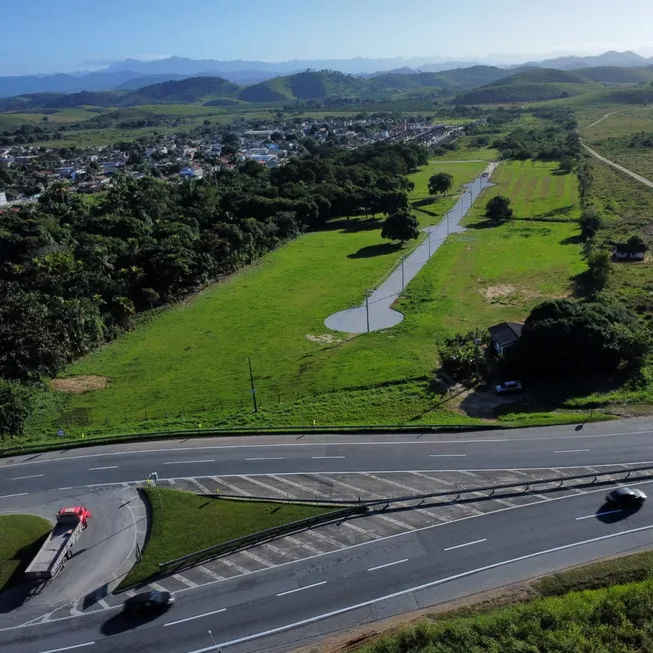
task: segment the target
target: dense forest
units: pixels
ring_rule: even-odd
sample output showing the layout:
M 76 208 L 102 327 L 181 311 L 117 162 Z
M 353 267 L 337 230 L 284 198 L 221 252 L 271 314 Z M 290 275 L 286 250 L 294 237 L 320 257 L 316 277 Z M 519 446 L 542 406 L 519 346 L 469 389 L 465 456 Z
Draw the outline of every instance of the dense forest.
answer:
M 290 160 L 286 166 L 270 170 L 251 160 L 236 170 L 221 170 L 208 179 L 170 183 L 148 176 L 138 179 L 117 175 L 107 193 L 93 198 L 76 194 L 64 182 L 53 185 L 40 198 L 38 204 L 0 213 L 0 435 L 19 436 L 29 413 L 31 395 L 70 362 L 129 329 L 136 313 L 170 303 L 241 267 L 305 231 L 320 229 L 332 219 L 403 211 L 407 206 L 410 184 L 404 175 L 429 161 L 426 151 L 418 146 L 377 144 L 351 151 L 307 142 L 308 155 Z

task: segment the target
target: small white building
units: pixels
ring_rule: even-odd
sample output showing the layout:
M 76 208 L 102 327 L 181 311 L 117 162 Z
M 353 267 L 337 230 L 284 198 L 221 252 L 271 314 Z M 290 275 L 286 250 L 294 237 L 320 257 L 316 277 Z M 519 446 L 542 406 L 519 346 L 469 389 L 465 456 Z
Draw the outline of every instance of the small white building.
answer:
M 0 192 L 0 206 L 5 205 L 8 203 L 5 192 Z

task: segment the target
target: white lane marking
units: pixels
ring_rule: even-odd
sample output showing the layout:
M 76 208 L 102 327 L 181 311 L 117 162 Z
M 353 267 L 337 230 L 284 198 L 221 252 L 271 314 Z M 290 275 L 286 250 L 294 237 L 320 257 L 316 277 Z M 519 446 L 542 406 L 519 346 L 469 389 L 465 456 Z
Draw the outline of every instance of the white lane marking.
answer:
M 430 454 L 429 457 L 441 458 L 448 457 L 466 457 L 467 454 Z
M 86 647 L 96 644 L 93 640 L 92 642 L 88 642 L 83 644 L 74 645 L 66 647 L 54 649 L 47 650 L 41 653 L 58 653 L 64 651 Z
M 377 570 L 396 565 L 403 563 L 408 561 L 408 559 L 403 559 L 397 561 L 377 566 L 368 569 L 368 572 L 376 571 Z
M 311 585 L 302 587 L 287 591 L 279 593 L 275 596 L 279 597 L 305 590 L 309 589 L 326 584 L 328 581 L 323 581 Z
M 24 476 L 12 478 L 9 480 L 20 480 L 36 478 L 45 476 L 43 475 L 45 474 L 38 474 L 34 475 Z
M 104 599 L 100 598 L 99 600 L 98 598 L 98 602 L 103 608 L 104 609 L 108 609 L 111 607 Z
M 449 551 L 466 547 L 481 543 L 487 541 L 487 538 L 485 538 L 461 544 L 445 548 L 444 551 Z
M 27 492 L 23 492 L 25 493 L 21 493 L 6 495 L 0 496 L 0 499 L 11 498 L 20 496 L 24 496 L 28 494 Z
M 571 453 L 588 452 L 592 451 L 589 449 L 574 449 L 570 450 L 556 450 L 552 453 L 558 454 Z
M 166 588 L 157 583 L 153 582 L 151 582 L 147 584 L 156 590 L 160 592 L 167 592 Z
M 193 588 L 198 587 L 198 584 L 180 574 L 173 574 L 172 577 L 176 579 L 178 581 L 190 588 Z
M 164 627 L 171 626 L 201 618 L 221 613 L 226 611 L 226 608 L 222 608 L 211 612 L 205 613 L 187 618 L 167 623 L 163 624 Z
M 309 551 L 314 554 L 319 555 L 324 553 L 324 551 L 317 548 L 308 543 L 305 543 L 292 536 L 288 535 L 289 536 L 284 537 L 285 540 L 297 546 L 305 549 Z
M 200 566 L 196 567 L 199 571 L 216 581 L 223 580 L 224 580 L 224 577 L 216 573 L 204 566 L 200 565 Z
M 189 478 L 188 481 L 197 486 L 200 490 L 202 492 L 206 494 L 212 494 L 211 491 L 196 478 Z
M 265 631 L 257 633 L 226 642 L 222 642 L 216 645 L 194 650 L 188 653 L 207 653 L 258 639 L 283 632 L 310 624 L 399 597 L 474 575 L 480 573 L 544 555 L 561 551 L 638 532 L 642 532 L 653 529 L 653 524 L 635 529 L 606 535 L 545 550 L 525 555 L 464 572 L 390 594 L 308 618 L 303 620 Z
M 163 463 L 164 465 L 185 464 L 193 464 L 208 463 L 212 463 L 216 461 L 213 459 L 206 459 L 204 460 L 182 461 L 168 461 Z
M 99 467 L 89 468 L 89 471 L 96 471 L 114 469 L 116 469 L 120 466 L 115 465 L 117 466 L 107 466 Z
M 223 485 L 235 492 L 243 495 L 244 496 L 252 496 L 251 493 L 244 490 L 239 487 L 228 482 L 221 478 L 214 476 L 208 478 L 210 478 L 215 482 Z
M 345 456 L 314 456 L 310 458 L 316 460 L 321 459 L 345 459 Z
M 239 553 L 247 558 L 255 561 L 267 568 L 271 568 L 277 565 L 268 561 L 256 554 L 250 551 L 244 550 Z
M 230 568 L 234 569 L 243 575 L 252 573 L 252 571 L 232 561 L 227 558 L 223 558 L 218 561 Z
M 244 460 L 249 461 L 257 461 L 278 460 L 283 460 L 283 457 L 255 457 L 251 458 L 247 458 Z
M 616 510 L 611 510 L 598 513 L 594 513 L 590 515 L 583 516 L 575 518 L 577 520 L 583 520 L 593 518 L 606 515 L 614 514 L 622 512 L 622 509 L 614 509 Z
M 251 477 L 247 475 L 240 475 L 239 478 L 248 482 L 259 486 L 273 493 L 289 499 L 296 499 L 295 495 L 292 494 L 287 491 L 266 483 L 257 479 Z M 265 478 L 269 478 L 269 474 L 261 475 Z
M 291 443 L 263 444 L 202 446 L 196 447 L 182 447 L 136 450 L 89 454 L 78 456 L 19 462 L 8 464 L 6 468 L 20 466 L 85 459 L 97 457 L 160 453 L 207 450 L 272 448 L 279 447 L 325 447 L 325 442 L 316 442 L 299 444 L 294 442 Z M 506 442 L 522 442 L 584 439 L 632 436 L 651 436 L 652 430 L 615 433 L 603 433 L 583 435 L 570 435 L 543 437 L 474 439 L 464 439 L 465 444 L 476 444 Z M 398 441 L 382 442 L 373 440 L 365 442 L 330 442 L 328 446 L 391 446 L 460 444 L 463 440 L 450 440 L 434 441 L 421 439 L 416 441 Z M 398 434 L 375 434 L 375 437 L 391 437 L 396 438 Z M 61 453 L 61 449 L 43 453 Z M 321 434 L 320 437 L 327 438 L 329 434 Z M 463 436 L 476 431 L 470 431 L 463 434 Z M 652 464 L 653 461 L 645 461 Z
M 270 478 L 275 480 L 283 484 L 284 483 L 300 490 L 310 492 L 324 499 L 332 499 L 333 497 L 307 485 L 303 485 L 277 475 L 271 474 Z

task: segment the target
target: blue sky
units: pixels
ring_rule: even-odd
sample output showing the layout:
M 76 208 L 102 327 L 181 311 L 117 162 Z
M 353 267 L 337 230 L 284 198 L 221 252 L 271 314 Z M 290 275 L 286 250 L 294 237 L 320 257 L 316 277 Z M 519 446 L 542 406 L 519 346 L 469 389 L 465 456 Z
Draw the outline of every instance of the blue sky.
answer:
M 412 56 L 431 56 L 478 59 L 488 55 L 523 55 L 527 58 L 538 54 L 597 53 L 610 49 L 632 49 L 653 56 L 653 0 L 582 0 L 468 0 L 459 3 L 448 0 L 213 0 L 92 0 L 80 3 L 45 0 L 2 0 L 3 37 L 0 41 L 0 75 L 97 69 L 124 58 L 159 58 L 174 55 L 194 58 L 268 60 Z

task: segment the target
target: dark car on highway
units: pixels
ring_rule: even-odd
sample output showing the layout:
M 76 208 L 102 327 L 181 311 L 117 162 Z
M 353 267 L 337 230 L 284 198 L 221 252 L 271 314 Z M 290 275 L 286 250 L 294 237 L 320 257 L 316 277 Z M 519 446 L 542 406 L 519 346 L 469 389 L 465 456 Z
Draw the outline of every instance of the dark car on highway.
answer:
M 606 502 L 613 505 L 623 507 L 629 507 L 642 505 L 647 498 L 644 492 L 638 489 L 623 487 L 618 487 L 606 495 Z
M 163 610 L 168 608 L 175 602 L 175 598 L 172 593 L 165 591 L 150 591 L 152 592 L 141 593 L 127 599 L 124 603 L 123 608 L 125 612 L 137 612 L 157 610 Z

